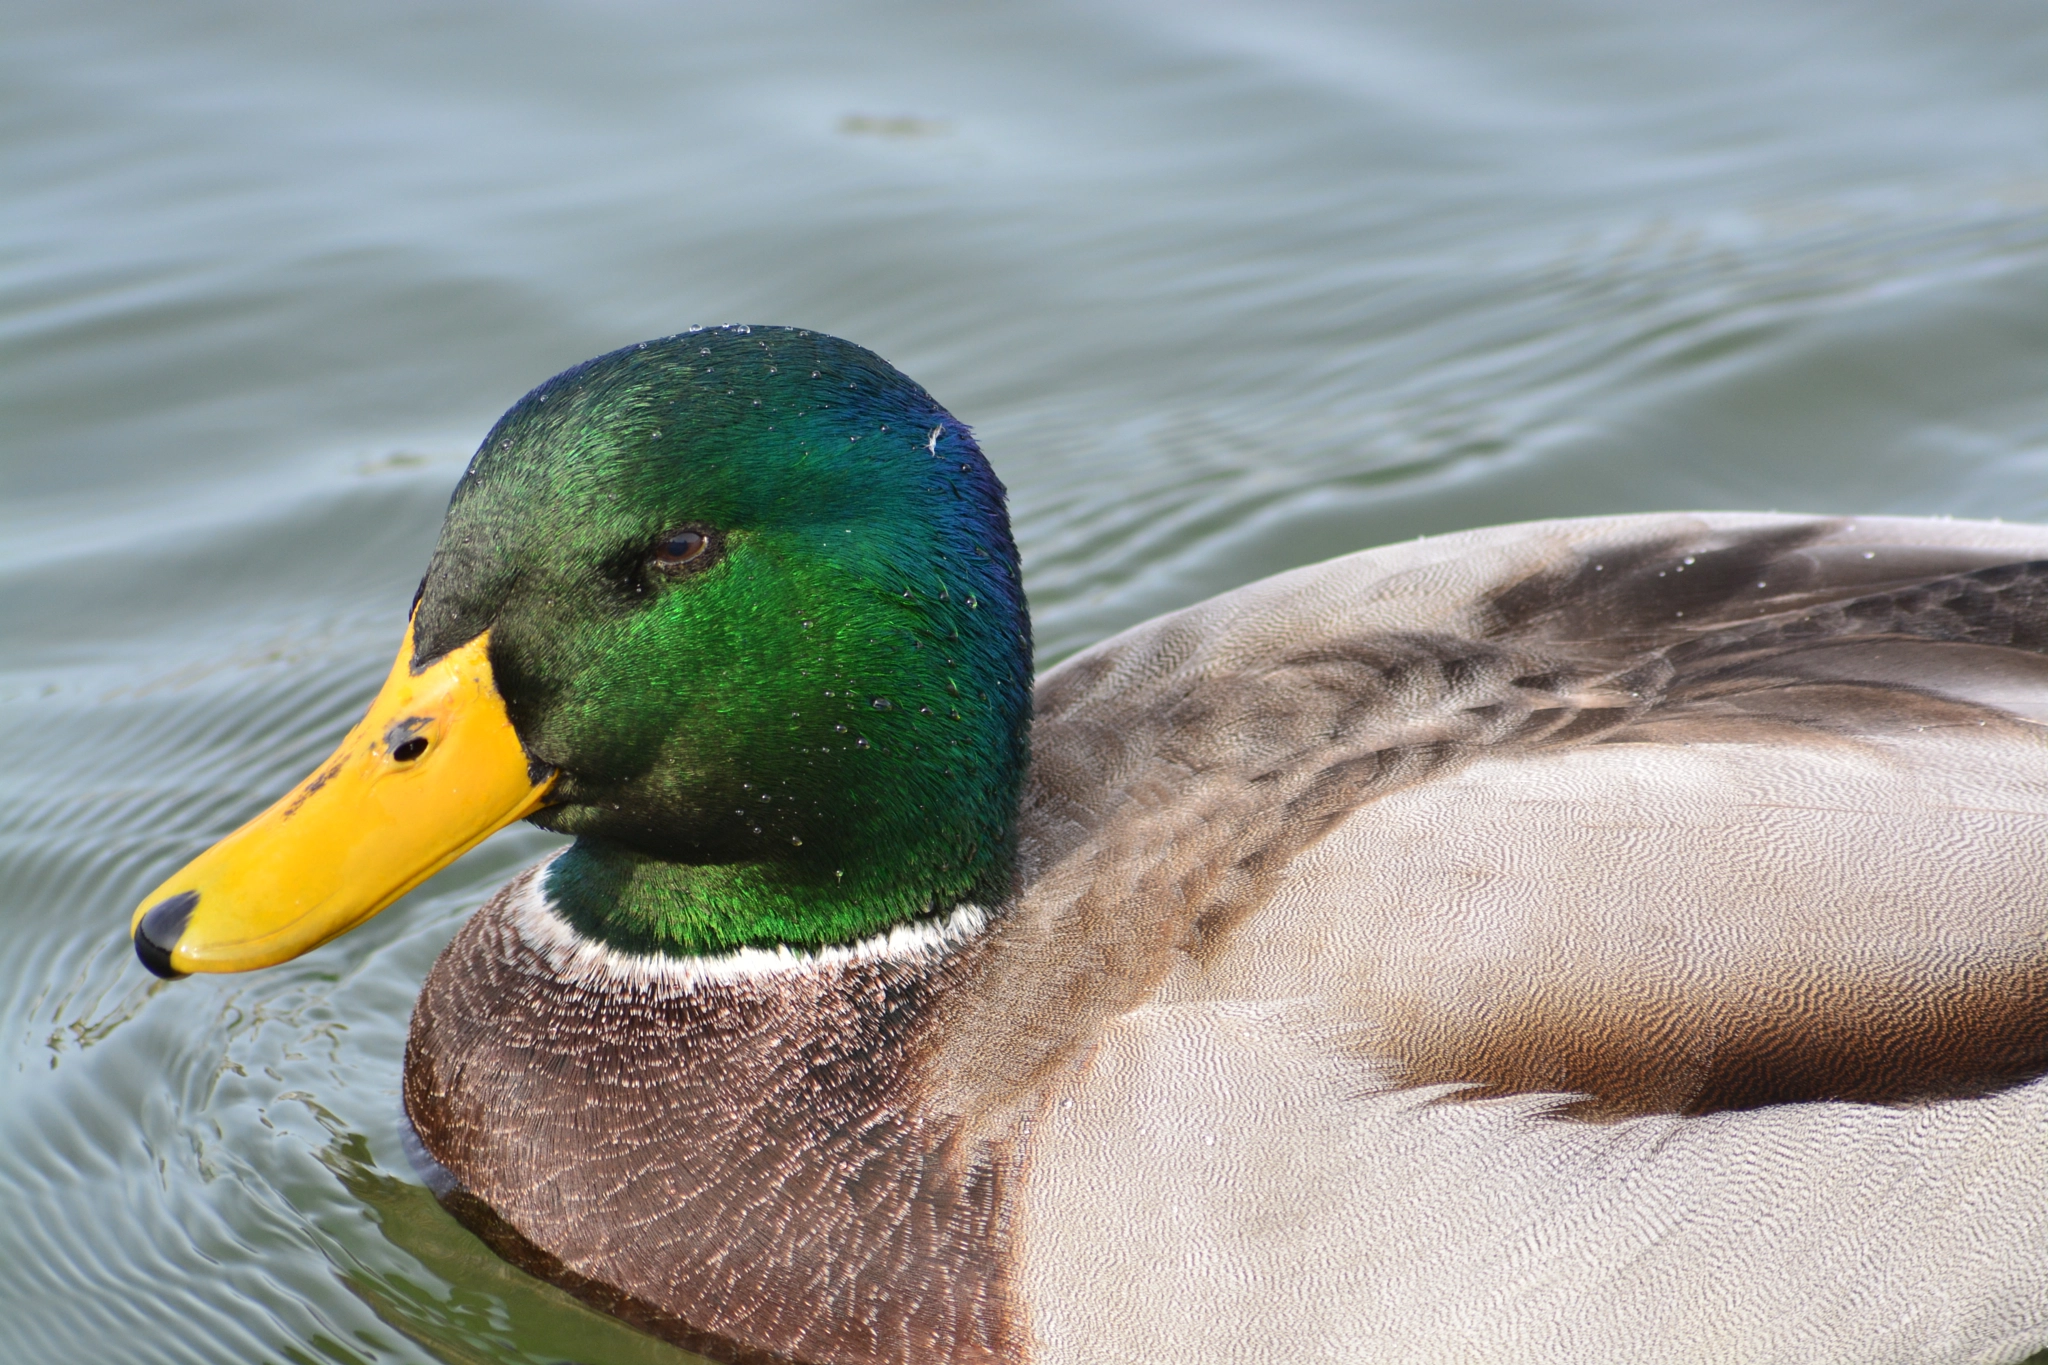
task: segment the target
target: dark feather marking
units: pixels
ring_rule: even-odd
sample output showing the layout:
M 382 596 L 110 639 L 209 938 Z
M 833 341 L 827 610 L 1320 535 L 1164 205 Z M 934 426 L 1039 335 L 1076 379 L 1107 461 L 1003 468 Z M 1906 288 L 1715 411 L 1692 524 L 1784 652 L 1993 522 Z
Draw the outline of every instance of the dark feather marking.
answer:
M 1535 1092 L 1586 1095 L 1558 1112 L 1568 1117 L 1603 1120 L 1657 1112 L 1699 1114 L 1821 1099 L 1893 1104 L 1982 1096 L 2031 1079 L 2048 1067 L 2048 962 L 1983 962 L 1940 973 L 1851 974 L 1840 967 L 1748 994 L 1714 990 L 1709 982 L 1668 982 L 1666 991 L 1622 992 L 1604 999 L 1564 998 L 1540 990 L 1514 995 L 1478 1028 L 1431 1031 L 1426 1022 L 1403 1035 L 1397 1057 L 1405 1084 L 1471 1084 L 1457 1099 Z

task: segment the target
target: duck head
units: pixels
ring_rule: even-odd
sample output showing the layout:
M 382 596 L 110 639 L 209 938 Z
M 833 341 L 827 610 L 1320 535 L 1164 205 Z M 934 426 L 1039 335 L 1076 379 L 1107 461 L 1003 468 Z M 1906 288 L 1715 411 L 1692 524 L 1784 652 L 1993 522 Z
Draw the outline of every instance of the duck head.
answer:
M 1030 633 L 1002 489 L 967 430 L 913 382 L 864 348 L 797 328 L 706 328 L 621 350 L 566 371 L 526 395 L 494 427 L 459 483 L 386 685 L 331 759 L 266 811 L 159 885 L 133 914 L 137 955 L 158 975 L 244 970 L 290 959 L 354 927 L 500 827 L 523 817 L 576 839 L 547 869 L 549 899 L 579 932 L 624 951 L 696 955 L 767 945 L 818 946 L 852 941 L 971 900 L 989 905 L 1007 893 L 1029 713 Z

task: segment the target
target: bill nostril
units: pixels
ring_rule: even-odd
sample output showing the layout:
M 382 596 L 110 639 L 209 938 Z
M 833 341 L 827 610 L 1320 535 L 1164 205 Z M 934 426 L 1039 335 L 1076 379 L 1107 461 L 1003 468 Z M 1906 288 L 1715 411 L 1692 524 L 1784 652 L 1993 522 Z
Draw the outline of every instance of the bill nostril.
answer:
M 166 898 L 144 913 L 134 932 L 134 944 L 138 959 L 147 969 L 160 978 L 176 979 L 187 975 L 171 966 L 171 956 L 199 901 L 198 892 L 188 891 Z
M 430 742 L 427 733 L 432 727 L 432 717 L 415 715 L 403 718 L 390 725 L 384 734 L 384 742 L 393 761 L 408 764 L 418 759 L 427 751 Z

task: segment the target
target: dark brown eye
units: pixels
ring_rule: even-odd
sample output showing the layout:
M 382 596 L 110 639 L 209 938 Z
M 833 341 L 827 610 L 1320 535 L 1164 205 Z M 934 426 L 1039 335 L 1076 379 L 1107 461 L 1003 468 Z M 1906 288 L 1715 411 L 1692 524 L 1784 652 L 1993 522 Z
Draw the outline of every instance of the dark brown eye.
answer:
M 657 543 L 652 556 L 652 563 L 658 570 L 675 571 L 687 568 L 703 560 L 711 544 L 710 537 L 703 531 L 685 528 L 672 531 L 663 536 Z

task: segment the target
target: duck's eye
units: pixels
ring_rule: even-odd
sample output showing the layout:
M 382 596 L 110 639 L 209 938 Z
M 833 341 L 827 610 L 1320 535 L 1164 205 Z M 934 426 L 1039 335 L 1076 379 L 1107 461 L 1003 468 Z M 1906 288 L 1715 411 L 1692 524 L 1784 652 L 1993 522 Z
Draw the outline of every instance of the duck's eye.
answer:
M 671 572 L 693 567 L 704 561 L 711 544 L 710 536 L 700 530 L 684 528 L 668 532 L 656 544 L 651 560 L 654 568 Z

